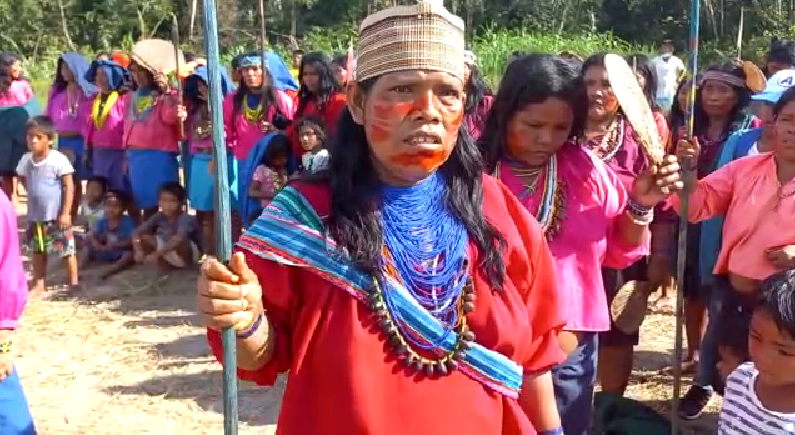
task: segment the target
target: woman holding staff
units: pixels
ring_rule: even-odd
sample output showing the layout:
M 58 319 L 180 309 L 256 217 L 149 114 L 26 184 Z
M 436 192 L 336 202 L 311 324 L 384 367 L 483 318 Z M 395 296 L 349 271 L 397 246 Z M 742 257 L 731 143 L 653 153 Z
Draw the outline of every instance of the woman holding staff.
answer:
M 415 5 L 393 7 L 370 16 L 362 23 L 355 82 L 349 89 L 349 110 L 342 115 L 328 173 L 321 180 L 297 182 L 283 190 L 241 239 L 228 269 L 213 259 L 205 262 L 198 288 L 198 307 L 204 314 L 213 353 L 221 355 L 218 327 L 236 328 L 240 378 L 271 385 L 279 372 L 291 372 L 278 424 L 281 434 L 340 433 L 562 434 L 548 370 L 565 359 L 556 338 L 562 324 L 558 315 L 553 263 L 539 225 L 503 185 L 482 172 L 479 154 L 464 128 L 464 22 L 447 11 L 439 0 Z
M 632 184 L 629 192 L 617 175 L 600 159 L 577 144 L 575 138 L 580 134 L 587 115 L 587 96 L 578 71 L 564 58 L 543 54 L 534 54 L 516 59 L 509 67 L 502 81 L 480 143 L 488 168 L 515 194 L 524 207 L 536 216 L 543 229 L 555 262 L 560 313 L 566 324 L 560 338 L 562 348 L 568 355 L 567 361 L 552 370 L 556 398 L 565 433 L 569 435 L 586 434 L 590 424 L 598 351 L 598 333 L 610 329 L 610 318 L 600 267 L 626 268 L 647 253 L 649 236 L 648 225 L 653 218 L 653 207 L 679 186 L 678 166 L 672 157 L 644 171 Z M 647 150 L 656 154 L 660 150 Z

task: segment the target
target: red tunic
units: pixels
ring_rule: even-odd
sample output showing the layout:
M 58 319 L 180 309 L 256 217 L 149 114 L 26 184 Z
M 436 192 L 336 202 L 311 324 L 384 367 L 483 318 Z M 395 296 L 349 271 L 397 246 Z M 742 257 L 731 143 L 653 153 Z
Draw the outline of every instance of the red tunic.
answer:
M 436 434 L 474 435 L 493 434 L 523 435 L 536 433 L 518 402 L 491 390 L 457 370 L 444 377 L 427 379 L 406 371 L 386 345 L 371 310 L 344 291 L 310 272 L 268 261 L 246 251 L 246 259 L 264 287 L 263 301 L 275 335 L 275 356 L 261 369 L 254 371 L 237 370 L 241 379 L 271 385 L 279 372 L 290 371 L 277 428 L 279 435 L 334 434 L 375 434 L 379 435 Z M 480 344 L 507 356 L 522 366 L 527 374 L 542 372 L 565 360 L 556 338 L 563 324 L 558 316 L 553 261 L 539 226 L 508 189 L 490 176 L 484 176 L 484 210 L 488 219 L 501 231 L 507 241 L 504 257 L 508 273 L 503 292 L 492 291 L 479 271 L 473 275 L 477 309 L 466 317 Z M 300 183 L 294 186 L 309 200 L 320 216 L 328 215 L 329 197 L 326 186 Z M 222 354 L 219 333 L 209 330 L 208 337 L 213 354 L 220 359 Z M 478 263 L 477 250 L 470 244 L 470 256 Z
M 301 114 L 296 112 L 294 119 L 295 121 L 292 125 L 289 135 L 293 144 L 295 155 L 299 156 L 303 154 L 298 139 L 297 125 L 301 118 L 305 116 L 318 116 L 322 119 L 326 133 L 326 138 L 331 138 L 334 134 L 336 130 L 338 120 L 343 110 L 347 104 L 347 95 L 342 92 L 336 92 L 329 98 L 328 102 L 324 105 L 323 110 L 320 110 L 315 100 L 310 100 Z M 297 93 L 294 98 L 294 107 L 297 112 L 299 106 Z

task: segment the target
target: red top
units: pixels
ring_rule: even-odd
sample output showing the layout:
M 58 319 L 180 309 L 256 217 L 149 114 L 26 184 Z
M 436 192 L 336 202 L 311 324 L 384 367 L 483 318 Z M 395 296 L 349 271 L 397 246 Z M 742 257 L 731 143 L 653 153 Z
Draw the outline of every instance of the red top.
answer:
M 258 371 L 238 370 L 239 378 L 270 386 L 279 372 L 290 370 L 277 427 L 279 435 L 298 435 L 332 433 L 393 435 L 430 434 L 481 435 L 485 434 L 528 435 L 536 433 L 518 402 L 496 393 L 459 371 L 443 377 L 427 379 L 406 371 L 384 343 L 375 318 L 370 309 L 343 290 L 307 271 L 274 263 L 246 252 L 247 263 L 265 286 L 263 301 L 275 334 L 275 351 L 272 359 Z M 479 271 L 473 275 L 477 309 L 466 318 L 481 345 L 505 355 L 524 367 L 527 373 L 545 372 L 565 359 L 556 338 L 562 326 L 557 310 L 554 264 L 539 225 L 505 187 L 490 176 L 484 176 L 484 212 L 508 242 L 503 256 L 507 266 L 507 277 L 503 291 L 492 291 Z M 320 216 L 328 215 L 329 195 L 326 186 L 297 183 L 295 187 L 311 202 Z M 218 359 L 222 356 L 219 333 L 210 330 L 208 336 L 211 349 Z M 470 254 L 478 265 L 477 249 L 470 244 Z
M 302 117 L 311 115 L 318 116 L 322 119 L 326 133 L 326 138 L 331 138 L 336 130 L 338 120 L 343 110 L 347 104 L 347 95 L 342 92 L 335 92 L 329 99 L 321 111 L 314 99 L 309 101 L 301 114 L 297 113 L 299 105 L 297 93 L 293 99 L 293 106 L 296 111 L 293 123 L 289 132 L 289 137 L 291 138 L 296 156 L 302 155 L 304 151 L 300 149 L 300 145 L 298 139 L 297 125 Z

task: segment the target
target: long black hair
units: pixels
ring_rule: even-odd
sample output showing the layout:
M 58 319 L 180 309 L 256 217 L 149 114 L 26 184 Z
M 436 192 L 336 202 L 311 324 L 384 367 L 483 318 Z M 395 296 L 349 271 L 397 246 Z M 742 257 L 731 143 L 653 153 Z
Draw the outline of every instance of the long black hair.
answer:
M 507 145 L 508 125 L 515 114 L 529 105 L 541 103 L 552 97 L 559 98 L 570 105 L 574 115 L 574 122 L 569 137 L 573 138 L 582 131 L 587 115 L 588 100 L 579 70 L 570 61 L 559 56 L 540 53 L 534 53 L 514 60 L 509 66 L 502 80 L 478 144 L 488 171 L 493 172 L 499 160 L 506 156 Z
M 326 229 L 342 248 L 346 249 L 353 260 L 367 272 L 376 275 L 381 272 L 383 239 L 383 228 L 377 199 L 381 185 L 372 160 L 372 155 L 363 127 L 355 122 L 347 107 L 339 119 L 337 134 L 331 144 L 329 169 L 325 173 L 331 188 L 331 207 Z M 439 170 L 448 186 L 447 201 L 452 213 L 462 222 L 480 254 L 480 261 L 476 266 L 494 289 L 501 290 L 505 277 L 505 265 L 502 255 L 506 245 L 503 236 L 485 217 L 483 208 L 482 165 L 481 157 L 466 128 L 461 128 L 452 154 Z M 365 95 L 371 90 L 378 78 L 373 78 L 357 84 Z
M 2 52 L 0 55 L 0 93 L 4 93 L 7 92 L 14 80 L 12 73 L 12 68 L 14 63 L 18 61 L 17 57 L 10 53 Z
M 733 122 L 741 116 L 751 100 L 751 93 L 747 86 L 741 86 L 730 85 L 737 95 L 737 102 L 730 112 L 729 117 L 730 122 L 727 124 L 723 133 L 726 134 L 731 130 Z M 696 93 L 694 116 L 694 134 L 698 136 L 703 135 L 707 130 L 709 123 L 709 119 L 703 108 L 703 100 L 702 96 L 704 87 L 703 84 L 698 89 Z M 713 64 L 706 69 L 706 72 L 715 71 L 722 72 L 736 77 L 745 82 L 746 76 L 742 64 L 737 61 L 731 60 L 721 63 Z
M 668 123 L 672 136 L 671 146 L 675 146 L 678 140 L 678 131 L 679 127 L 684 126 L 686 122 L 686 116 L 687 108 L 680 106 L 678 96 L 686 86 L 691 86 L 692 84 L 690 79 L 685 78 L 679 81 L 668 117 Z
M 474 114 L 483 101 L 485 96 L 492 96 L 493 94 L 492 90 L 486 82 L 479 68 L 475 65 L 467 65 L 469 72 L 468 79 L 465 88 L 467 99 L 465 107 L 465 114 L 470 115 Z
M 258 91 L 262 93 L 262 107 L 266 115 L 269 107 L 273 107 L 275 111 L 274 119 L 280 116 L 279 106 L 277 103 L 276 91 L 273 85 L 273 79 L 266 65 L 262 72 L 263 76 L 262 81 L 262 88 Z M 244 99 L 246 95 L 254 92 L 254 90 L 249 89 L 242 76 L 237 90 L 233 98 L 233 108 L 232 119 L 234 120 L 240 112 Z M 263 55 L 260 53 L 250 52 L 239 58 L 247 56 L 252 56 Z
M 309 102 L 314 99 L 320 111 L 324 109 L 325 105 L 330 99 L 334 93 L 340 90 L 330 64 L 328 57 L 322 52 L 312 52 L 303 56 L 300 64 L 298 82 L 299 80 L 298 103 L 295 118 L 300 118 L 303 114 Z M 308 66 L 313 66 L 319 75 L 319 86 L 317 92 L 310 92 L 303 83 L 303 79 L 304 69 Z
M 632 54 L 625 58 L 626 62 L 631 66 L 634 64 L 635 71 L 644 77 L 645 84 L 642 89 L 644 95 L 652 111 L 660 112 L 659 106 L 656 101 L 657 81 L 656 76 L 653 72 L 649 57 L 643 54 Z

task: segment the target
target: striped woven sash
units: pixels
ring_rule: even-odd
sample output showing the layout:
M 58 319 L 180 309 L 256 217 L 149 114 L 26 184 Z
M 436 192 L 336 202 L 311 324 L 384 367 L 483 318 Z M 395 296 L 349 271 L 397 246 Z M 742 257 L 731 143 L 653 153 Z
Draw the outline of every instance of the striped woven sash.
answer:
M 359 269 L 354 263 L 344 258 L 334 241 L 324 236 L 322 221 L 305 197 L 289 186 L 282 190 L 240 239 L 236 245 L 260 257 L 286 265 L 305 268 L 342 289 L 361 302 L 365 304 L 374 279 Z M 518 364 L 501 354 L 475 343 L 472 348 L 459 363 L 459 370 L 490 389 L 512 398 L 517 398 L 522 386 L 523 370 Z M 385 292 L 392 292 L 395 296 L 394 307 L 412 335 L 428 345 L 435 344 L 434 352 L 440 356 L 453 350 L 458 335 L 452 331 L 448 332 L 442 324 L 414 299 L 399 281 L 387 276 L 385 280 Z

